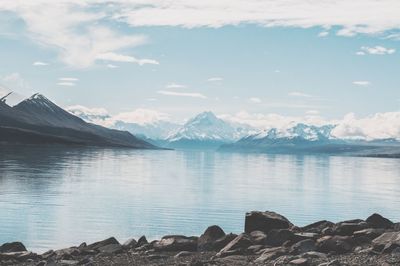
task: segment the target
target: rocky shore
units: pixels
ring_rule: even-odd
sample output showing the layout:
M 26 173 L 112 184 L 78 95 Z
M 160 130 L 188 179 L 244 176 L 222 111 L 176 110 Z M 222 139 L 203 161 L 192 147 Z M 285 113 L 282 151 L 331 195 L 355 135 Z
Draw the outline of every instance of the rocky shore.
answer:
M 218 226 L 210 226 L 200 237 L 192 236 L 173 235 L 165 236 L 161 239 L 148 242 L 144 236 L 137 240 L 131 239 L 122 244 L 112 237 L 92 244 L 83 243 L 78 246 L 57 250 L 50 250 L 42 254 L 38 254 L 27 251 L 24 245 L 20 242 L 6 243 L 0 246 L 0 265 L 19 265 L 40 266 L 71 265 L 191 265 L 195 266 L 206 265 L 310 265 L 328 266 L 349 265 L 400 265 L 400 223 L 394 223 L 378 214 L 373 214 L 365 220 L 359 219 L 351 220 L 335 223 L 324 220 L 302 227 L 297 227 L 282 215 L 272 212 L 254 212 L 246 213 L 244 232 L 240 234 L 226 233 Z

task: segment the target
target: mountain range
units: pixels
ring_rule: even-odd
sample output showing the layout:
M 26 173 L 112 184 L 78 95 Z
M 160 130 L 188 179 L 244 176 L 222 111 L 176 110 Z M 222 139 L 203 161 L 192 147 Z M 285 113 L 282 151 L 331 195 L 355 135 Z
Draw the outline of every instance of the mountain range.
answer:
M 12 93 L 5 96 L 0 99 L 0 143 L 46 144 L 65 144 L 84 145 L 107 146 L 112 146 L 136 148 L 155 148 L 155 146 L 141 139 L 134 136 L 129 132 L 106 128 L 101 126 L 89 123 L 59 107 L 44 96 L 40 94 L 35 94 L 13 106 L 7 105 L 7 100 Z

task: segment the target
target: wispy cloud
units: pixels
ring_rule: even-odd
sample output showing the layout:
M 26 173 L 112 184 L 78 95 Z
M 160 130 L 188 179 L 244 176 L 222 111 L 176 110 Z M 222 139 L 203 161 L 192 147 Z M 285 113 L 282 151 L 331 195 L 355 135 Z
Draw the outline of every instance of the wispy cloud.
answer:
M 357 55 L 364 55 L 368 54 L 373 55 L 387 55 L 392 54 L 396 52 L 396 50 L 392 48 L 388 48 L 381 46 L 370 47 L 366 46 L 362 46 L 359 51 L 356 52 Z
M 75 82 L 79 80 L 78 78 L 70 77 L 63 77 L 58 79 L 61 81 L 66 81 Z
M 221 77 L 212 77 L 207 80 L 209 82 L 214 82 L 221 81 L 224 79 Z
M 37 61 L 32 64 L 34 66 L 45 66 L 50 65 L 48 63 L 40 61 Z
M 313 97 L 312 95 L 301 92 L 295 91 L 294 92 L 290 92 L 288 95 L 292 97 L 298 97 L 309 98 Z
M 172 89 L 171 88 L 173 89 L 178 88 L 186 88 L 186 85 L 175 83 L 170 83 L 166 85 L 167 90 L 168 89 Z
M 77 85 L 75 83 L 71 82 L 58 82 L 57 85 L 62 86 L 67 86 L 71 87 Z
M 369 81 L 353 81 L 352 84 L 359 86 L 367 86 L 371 85 L 371 82 Z
M 261 103 L 262 101 L 260 98 L 256 97 L 253 97 L 249 98 L 249 101 L 253 103 Z
M 186 97 L 200 98 L 204 99 L 208 98 L 204 95 L 200 93 L 194 92 L 179 92 L 163 90 L 160 90 L 156 92 L 163 95 L 173 96 Z
M 319 33 L 318 36 L 319 37 L 325 37 L 329 35 L 329 32 L 327 31 L 323 31 Z
M 105 65 L 109 68 L 115 69 L 113 68 L 119 68 L 119 66 L 111 64 L 109 64 Z
M 109 53 L 98 54 L 96 57 L 96 59 L 101 60 L 118 62 L 135 63 L 142 65 L 148 64 L 159 65 L 159 62 L 155 60 L 151 59 L 137 59 L 136 57 L 124 55 L 116 53 L 109 52 Z

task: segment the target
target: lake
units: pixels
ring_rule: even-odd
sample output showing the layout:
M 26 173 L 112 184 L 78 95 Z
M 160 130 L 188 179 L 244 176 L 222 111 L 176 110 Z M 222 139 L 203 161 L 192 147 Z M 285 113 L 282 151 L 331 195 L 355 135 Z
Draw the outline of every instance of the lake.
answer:
M 128 238 L 146 235 L 150 240 L 169 234 L 200 235 L 209 225 L 218 224 L 227 232 L 243 232 L 245 212 L 253 210 L 271 210 L 283 214 L 295 224 L 302 225 L 324 219 L 335 221 L 354 218 L 365 218 L 376 211 L 395 221 L 400 221 L 400 161 L 396 159 L 317 156 L 306 156 L 224 153 L 209 151 L 168 151 L 84 148 L 0 146 L 0 243 L 20 240 L 30 249 L 37 252 L 80 244 L 84 241 L 92 242 L 113 236 L 122 241 Z

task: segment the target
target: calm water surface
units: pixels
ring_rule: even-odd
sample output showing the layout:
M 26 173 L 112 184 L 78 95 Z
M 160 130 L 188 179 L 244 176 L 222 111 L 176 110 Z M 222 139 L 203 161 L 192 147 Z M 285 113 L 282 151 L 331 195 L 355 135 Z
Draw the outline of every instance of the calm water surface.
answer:
M 49 148 L 4 146 L 0 150 L 0 243 L 19 240 L 35 251 L 44 251 L 48 249 L 77 245 L 84 241 L 90 242 L 113 236 L 122 241 L 130 237 L 138 237 L 144 234 L 151 239 L 170 234 L 200 235 L 208 225 L 219 224 L 226 232 L 243 232 L 245 211 L 253 210 L 273 210 L 282 214 L 298 225 L 302 225 L 322 219 L 336 221 L 353 218 L 364 218 L 374 212 L 378 212 L 396 221 L 400 221 L 400 160 L 394 159 L 248 154 L 190 151 L 143 151 L 119 149 L 99 149 L 47 147 Z

